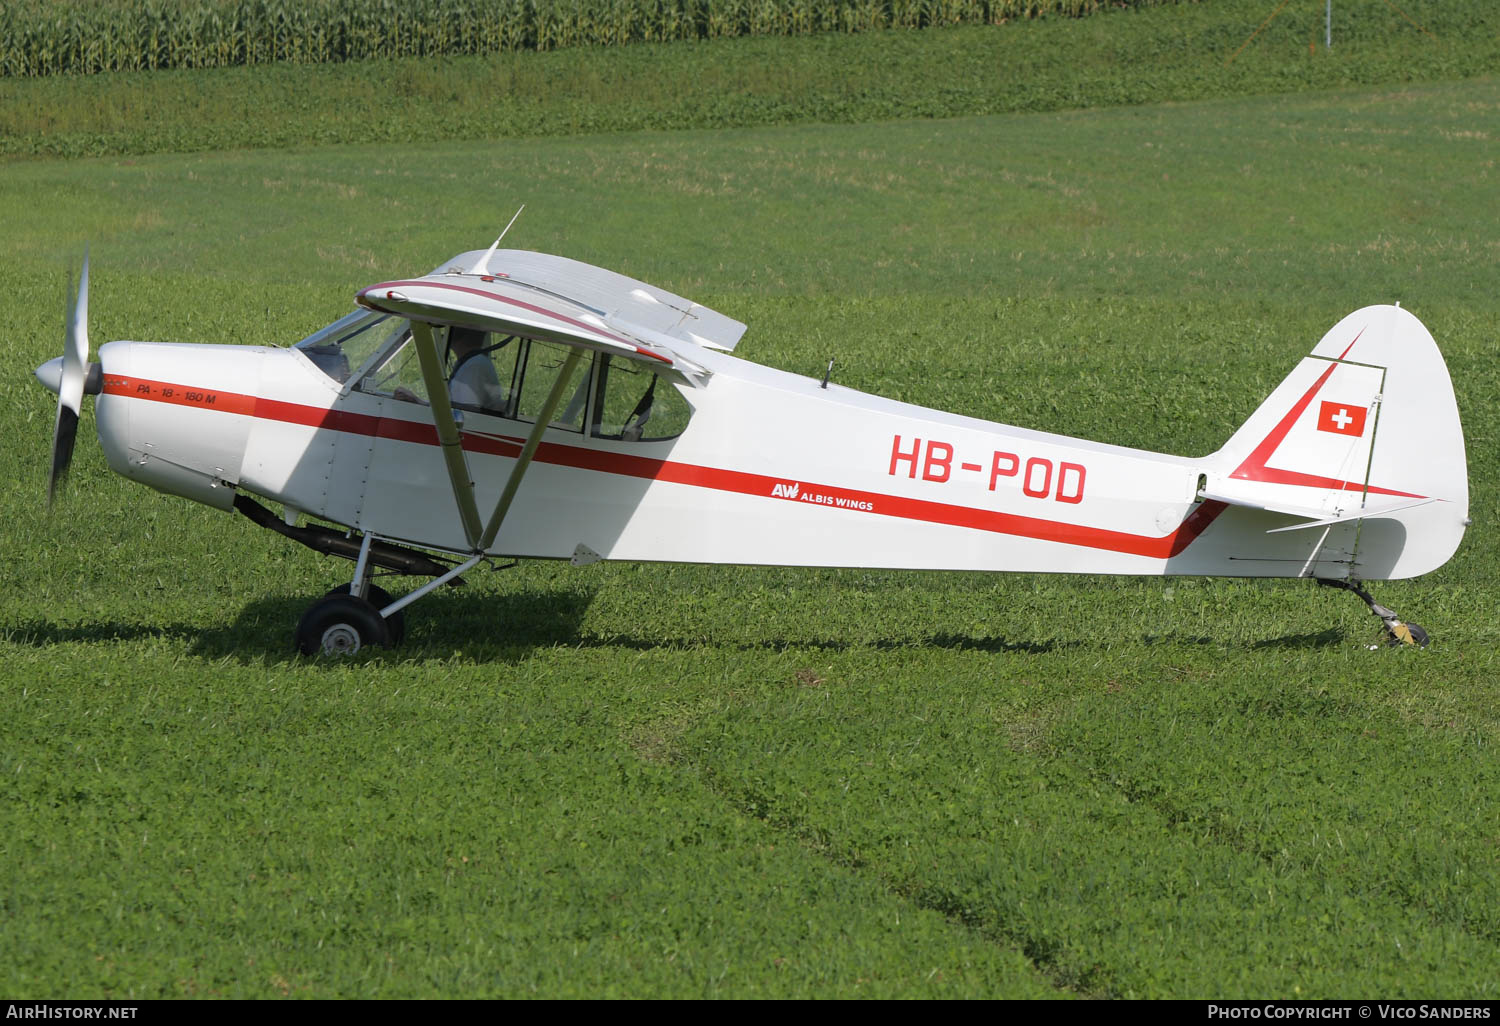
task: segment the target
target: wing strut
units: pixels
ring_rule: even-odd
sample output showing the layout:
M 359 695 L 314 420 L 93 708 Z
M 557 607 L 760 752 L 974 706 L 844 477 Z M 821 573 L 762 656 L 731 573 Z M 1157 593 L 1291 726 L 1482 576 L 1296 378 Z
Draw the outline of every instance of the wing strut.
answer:
M 583 349 L 572 346 L 526 440 L 488 522 L 482 529 L 472 481 L 463 452 L 461 435 L 455 422 L 449 394 L 431 327 L 420 321 L 412 321 L 412 327 L 434 423 L 468 544 L 474 553 L 484 553 L 493 542 L 514 499 L 520 484 L 561 401 L 567 386 L 582 357 Z
M 484 552 L 494 540 L 519 487 L 522 478 L 532 461 L 543 434 L 552 420 L 574 371 L 581 360 L 583 351 L 579 346 L 570 346 L 568 356 L 562 366 L 507 481 L 493 513 L 476 547 L 477 551 Z
M 420 321 L 411 321 L 412 329 L 434 422 L 467 542 L 475 551 L 482 551 L 483 546 L 478 544 L 481 524 L 472 482 L 463 453 L 461 435 L 455 422 L 447 385 L 431 327 Z

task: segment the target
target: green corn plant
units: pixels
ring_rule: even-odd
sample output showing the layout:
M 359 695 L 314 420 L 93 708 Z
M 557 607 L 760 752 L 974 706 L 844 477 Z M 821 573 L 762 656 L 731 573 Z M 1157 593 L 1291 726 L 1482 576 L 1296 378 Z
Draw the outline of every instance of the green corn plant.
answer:
M 1043 16 L 1087 16 L 1105 8 L 1104 0 L 13 0 L 0 4 L 0 75 L 12 77 L 176 68 L 204 68 L 277 62 L 324 63 L 372 59 L 494 53 L 737 36 L 853 32 L 1005 21 Z M 1128 6 L 1152 6 L 1185 0 L 1118 0 Z

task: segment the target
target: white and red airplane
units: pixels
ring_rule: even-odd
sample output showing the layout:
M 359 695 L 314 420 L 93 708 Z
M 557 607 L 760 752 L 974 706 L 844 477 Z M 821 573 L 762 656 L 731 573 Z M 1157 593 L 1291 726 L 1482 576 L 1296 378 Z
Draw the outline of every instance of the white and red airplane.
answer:
M 1425 644 L 1426 634 L 1372 601 L 1359 582 L 1423 575 L 1449 560 L 1469 524 L 1465 446 L 1450 377 L 1429 332 L 1399 306 L 1368 306 L 1339 321 L 1217 453 L 1189 459 L 1012 427 L 897 402 L 731 357 L 745 325 L 688 300 L 627 277 L 565 258 L 493 247 L 460 255 L 426 276 L 374 284 L 356 293 L 357 310 L 289 348 L 112 341 L 87 362 L 87 258 L 69 317 L 65 355 L 38 368 L 37 377 L 59 394 L 51 488 L 67 470 L 83 393 L 96 395 L 97 433 L 111 469 L 159 490 L 231 511 L 320 551 L 354 560 L 352 581 L 316 602 L 300 620 L 295 641 L 304 653 L 348 653 L 401 640 L 405 606 L 489 559 L 520 557 L 874 568 L 1312 578 L 1357 592 L 1397 640 Z M 397 599 L 370 583 L 374 569 L 434 579 Z

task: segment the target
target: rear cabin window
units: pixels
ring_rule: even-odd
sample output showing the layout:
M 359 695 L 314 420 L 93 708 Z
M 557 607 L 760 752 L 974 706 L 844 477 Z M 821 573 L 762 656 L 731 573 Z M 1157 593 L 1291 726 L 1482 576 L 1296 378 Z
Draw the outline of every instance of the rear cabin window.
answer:
M 650 441 L 674 438 L 684 431 L 692 411 L 675 386 L 664 380 L 637 361 L 600 355 L 596 360 L 596 386 L 592 434 L 597 437 L 627 441 Z

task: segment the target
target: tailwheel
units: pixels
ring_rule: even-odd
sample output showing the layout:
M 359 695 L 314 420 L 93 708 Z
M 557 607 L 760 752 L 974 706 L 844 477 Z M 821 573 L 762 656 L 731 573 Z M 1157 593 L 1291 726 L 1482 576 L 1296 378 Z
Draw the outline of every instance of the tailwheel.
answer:
M 370 602 L 348 594 L 332 593 L 312 605 L 303 616 L 296 630 L 295 639 L 299 651 L 305 655 L 351 656 L 370 646 L 386 647 L 392 643 L 387 621 L 380 616 L 378 608 Z
M 404 639 L 405 628 L 404 619 L 404 610 L 398 610 L 385 620 L 389 646 L 394 647 L 400 645 Z M 394 598 L 383 589 L 372 584 L 367 586 L 367 601 L 378 610 L 390 605 Z M 325 593 L 329 597 L 339 595 L 349 596 L 352 587 L 348 584 L 344 584 Z
M 1317 579 L 1320 585 L 1350 591 L 1364 601 L 1372 614 L 1381 620 L 1385 633 L 1387 647 L 1400 647 L 1404 645 L 1426 648 L 1430 640 L 1427 632 L 1417 624 L 1399 619 L 1394 611 L 1376 602 L 1370 594 L 1356 582 L 1351 580 Z M 1370 649 L 1379 649 L 1377 644 Z
M 1388 638 L 1386 646 L 1414 645 L 1423 648 L 1427 647 L 1430 639 L 1425 629 L 1414 623 L 1404 621 L 1395 620 L 1386 623 Z

